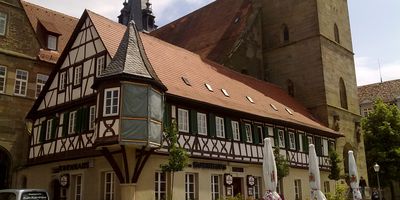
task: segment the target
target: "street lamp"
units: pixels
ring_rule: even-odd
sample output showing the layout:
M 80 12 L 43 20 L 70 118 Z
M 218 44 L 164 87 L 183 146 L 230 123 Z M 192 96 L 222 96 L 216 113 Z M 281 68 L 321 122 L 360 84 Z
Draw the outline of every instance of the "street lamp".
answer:
M 379 199 L 382 200 L 381 188 L 380 186 L 379 173 L 380 167 L 376 162 L 374 166 L 373 165 L 374 171 L 375 171 L 377 175 L 378 187 L 379 195 Z

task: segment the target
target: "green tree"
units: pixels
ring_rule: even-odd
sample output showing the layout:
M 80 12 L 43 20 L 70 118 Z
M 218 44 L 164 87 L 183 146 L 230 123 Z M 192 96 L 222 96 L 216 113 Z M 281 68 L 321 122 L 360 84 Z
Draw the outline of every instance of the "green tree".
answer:
M 339 164 L 341 161 L 337 152 L 332 148 L 330 148 L 329 151 L 329 156 L 331 165 L 330 169 L 330 173 L 328 177 L 329 179 L 337 181 L 341 178 L 340 173 L 341 168 L 340 170 Z
M 280 153 L 280 149 L 279 147 L 275 147 L 274 152 L 275 159 L 277 170 L 277 174 L 279 182 L 279 187 L 282 194 L 283 194 L 283 183 L 282 179 L 288 175 L 289 175 L 289 163 L 286 158 L 282 155 Z
M 365 137 L 364 136 L 365 142 L 366 156 L 368 169 L 368 173 L 370 178 L 370 184 L 376 185 L 376 174 L 373 169 L 373 165 L 377 162 L 380 166 L 380 179 L 383 186 L 391 184 L 390 185 L 392 189 L 393 187 L 393 181 L 399 180 L 400 176 L 400 110 L 394 105 L 385 104 L 382 100 L 377 100 L 374 105 L 374 111 L 362 120 L 362 127 L 364 131 Z M 393 189 L 392 190 L 393 195 Z
M 164 164 L 160 166 L 163 172 L 168 172 L 170 173 L 171 181 L 171 185 L 170 190 L 168 193 L 169 199 L 172 200 L 173 198 L 174 180 L 175 172 L 178 172 L 183 170 L 188 164 L 189 158 L 188 159 L 188 154 L 186 150 L 178 146 L 178 141 L 177 143 L 178 135 L 178 131 L 177 126 L 175 121 L 173 121 L 171 126 L 167 128 L 166 129 L 166 138 L 169 143 L 168 149 L 169 151 L 169 155 L 168 164 Z

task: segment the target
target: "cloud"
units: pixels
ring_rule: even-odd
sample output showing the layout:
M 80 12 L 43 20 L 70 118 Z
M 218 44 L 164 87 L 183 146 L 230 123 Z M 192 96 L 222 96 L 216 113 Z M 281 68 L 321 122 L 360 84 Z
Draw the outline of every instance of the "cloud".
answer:
M 389 61 L 381 60 L 378 63 L 378 59 L 374 58 L 366 57 L 355 57 L 355 62 L 357 78 L 357 85 L 362 86 L 360 85 L 365 85 L 380 82 L 379 63 L 380 63 L 381 68 L 382 80 L 385 81 L 392 80 L 400 78 L 400 60 Z

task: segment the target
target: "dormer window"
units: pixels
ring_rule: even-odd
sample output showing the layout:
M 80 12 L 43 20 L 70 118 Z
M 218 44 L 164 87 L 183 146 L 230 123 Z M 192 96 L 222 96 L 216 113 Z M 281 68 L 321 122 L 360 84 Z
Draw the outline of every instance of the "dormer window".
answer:
M 50 33 L 47 37 L 47 48 L 51 50 L 57 50 L 57 45 L 58 37 L 54 35 L 50 35 Z

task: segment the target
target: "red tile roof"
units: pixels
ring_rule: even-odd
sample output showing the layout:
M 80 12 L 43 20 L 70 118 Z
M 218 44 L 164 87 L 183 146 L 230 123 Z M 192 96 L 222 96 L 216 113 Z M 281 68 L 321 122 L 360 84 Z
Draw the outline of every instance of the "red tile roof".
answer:
M 167 94 L 181 97 L 222 107 L 259 116 L 280 120 L 301 125 L 331 133 L 334 136 L 341 136 L 340 134 L 322 125 L 312 118 L 311 113 L 303 106 L 291 97 L 287 95 L 285 91 L 278 87 L 269 83 L 238 73 L 220 65 L 203 59 L 199 55 L 168 43 L 142 32 L 140 35 L 147 55 L 155 71 L 162 82 L 168 89 Z M 117 49 L 127 27 L 92 12 L 88 10 L 88 14 L 111 56 L 114 56 Z M 181 78 L 186 77 L 190 82 L 191 86 L 186 85 Z M 211 85 L 214 91 L 210 92 L 205 86 L 206 83 Z M 221 91 L 221 89 L 226 89 L 230 96 L 226 97 Z M 246 96 L 252 97 L 254 103 L 249 102 Z M 273 104 L 278 110 L 277 112 L 269 104 Z M 288 108 L 292 111 L 292 115 L 284 109 Z
M 360 104 L 364 103 L 365 102 L 373 102 L 377 99 L 379 98 L 383 100 L 385 102 L 394 102 L 397 97 L 400 101 L 400 79 L 397 80 L 387 81 L 386 82 L 370 84 L 370 85 L 359 86 L 358 89 L 358 95 Z
M 57 46 L 58 51 L 53 51 L 45 49 L 41 49 L 39 53 L 39 59 L 48 62 L 55 63 L 58 59 L 61 53 L 64 49 L 79 19 L 45 8 L 25 1 L 21 1 L 22 4 L 32 26 L 36 33 L 38 34 L 38 23 L 41 23 L 49 32 L 60 34 L 58 41 L 58 48 Z
M 249 0 L 218 0 L 193 12 L 150 33 L 152 35 L 170 43 L 201 55 L 203 58 L 207 58 L 217 62 L 223 60 L 233 48 L 235 44 L 243 33 L 248 23 L 249 17 L 253 9 L 253 3 Z

